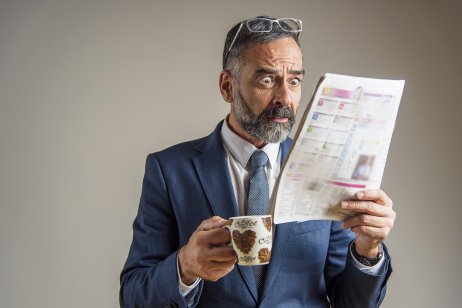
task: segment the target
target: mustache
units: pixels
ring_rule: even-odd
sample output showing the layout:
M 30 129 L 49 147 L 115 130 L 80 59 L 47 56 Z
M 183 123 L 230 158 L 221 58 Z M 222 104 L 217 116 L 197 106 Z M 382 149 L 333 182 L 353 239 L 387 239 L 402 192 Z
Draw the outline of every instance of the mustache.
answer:
M 274 107 L 269 109 L 264 110 L 260 116 L 258 117 L 261 119 L 265 119 L 279 117 L 293 119 L 295 115 L 293 111 L 290 107 L 286 107 L 278 105 Z

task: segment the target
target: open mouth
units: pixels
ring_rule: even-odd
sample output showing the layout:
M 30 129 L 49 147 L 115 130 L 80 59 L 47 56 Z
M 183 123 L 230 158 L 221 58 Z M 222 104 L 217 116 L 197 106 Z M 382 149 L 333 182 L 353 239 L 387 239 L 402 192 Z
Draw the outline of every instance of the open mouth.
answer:
M 289 118 L 285 117 L 270 117 L 267 119 L 271 122 L 283 123 L 287 123 L 289 120 Z

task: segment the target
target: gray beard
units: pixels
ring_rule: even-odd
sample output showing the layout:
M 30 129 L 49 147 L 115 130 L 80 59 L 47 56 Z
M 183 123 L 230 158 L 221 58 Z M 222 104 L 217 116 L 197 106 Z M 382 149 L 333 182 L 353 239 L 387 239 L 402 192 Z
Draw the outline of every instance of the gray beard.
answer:
M 295 116 L 291 108 L 278 105 L 273 108 L 264 110 L 259 116 L 255 115 L 244 100 L 239 90 L 237 90 L 234 101 L 231 107 L 238 121 L 243 129 L 253 137 L 257 138 L 259 140 L 269 143 L 279 143 L 284 141 L 288 136 L 295 122 Z M 285 123 L 270 122 L 268 119 L 277 116 L 282 117 L 286 117 L 290 120 Z

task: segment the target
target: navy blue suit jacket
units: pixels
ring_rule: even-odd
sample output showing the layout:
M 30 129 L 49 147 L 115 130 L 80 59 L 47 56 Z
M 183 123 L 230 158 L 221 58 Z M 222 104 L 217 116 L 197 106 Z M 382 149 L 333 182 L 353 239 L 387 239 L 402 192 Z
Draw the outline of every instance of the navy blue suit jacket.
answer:
M 180 144 L 157 153 L 150 154 L 147 159 L 139 210 L 133 225 L 133 239 L 128 258 L 121 274 L 120 303 L 122 307 L 186 307 L 186 302 L 179 292 L 176 263 L 177 253 L 180 247 L 186 244 L 190 236 L 202 221 L 216 215 L 226 218 L 239 215 L 224 154 L 220 123 L 212 134 L 204 138 Z M 194 305 L 201 307 L 321 307 L 378 307 L 385 294 L 386 282 L 391 271 L 389 254 L 380 275 L 364 274 L 353 265 L 347 248 L 354 236 L 351 231 L 342 229 L 338 222 L 318 220 L 299 223 L 284 223 L 276 226 L 271 262 L 268 267 L 264 290 L 259 298 L 251 267 L 235 266 L 233 271 L 216 282 L 201 281 Z M 283 160 L 289 148 L 291 140 L 281 143 Z

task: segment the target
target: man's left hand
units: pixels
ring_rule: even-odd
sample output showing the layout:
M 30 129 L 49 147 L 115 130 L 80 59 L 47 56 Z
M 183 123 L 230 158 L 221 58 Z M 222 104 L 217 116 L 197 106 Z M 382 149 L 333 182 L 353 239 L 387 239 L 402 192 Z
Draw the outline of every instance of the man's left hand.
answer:
M 356 233 L 355 245 L 357 254 L 365 257 L 372 258 L 376 256 L 378 252 L 378 248 L 381 242 L 386 239 L 394 224 L 396 214 L 392 208 L 393 204 L 392 200 L 381 190 L 378 189 L 376 190 L 368 190 L 357 192 L 354 199 L 340 202 L 341 208 L 353 211 L 358 213 L 358 215 L 347 218 L 341 226 L 346 229 L 349 228 Z

